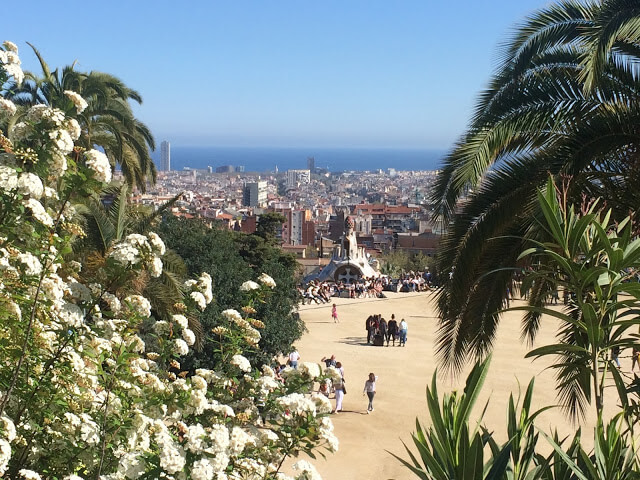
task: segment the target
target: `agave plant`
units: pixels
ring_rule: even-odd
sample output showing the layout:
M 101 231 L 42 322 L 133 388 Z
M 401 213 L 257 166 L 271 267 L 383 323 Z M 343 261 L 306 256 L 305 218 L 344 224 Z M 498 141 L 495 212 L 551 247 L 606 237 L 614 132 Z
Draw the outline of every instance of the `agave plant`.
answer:
M 545 459 L 538 457 L 542 466 L 538 478 L 546 480 L 590 480 L 594 479 L 609 480 L 630 480 L 640 478 L 640 465 L 636 449 L 633 448 L 633 440 L 631 436 L 623 433 L 621 415 L 617 415 L 605 425 L 600 416 L 594 431 L 594 449 L 590 454 L 581 447 L 581 433 L 580 428 L 575 435 L 569 447 L 566 451 L 561 447 L 563 442 L 558 440 L 557 434 L 553 438 L 543 433 L 553 449 L 553 453 Z
M 481 390 L 490 365 L 490 357 L 480 363 L 476 363 L 467 378 L 463 393 L 454 392 L 444 395 L 441 404 L 436 384 L 437 372 L 433 375 L 431 387 L 427 387 L 427 405 L 432 426 L 424 428 L 416 418 L 416 432 L 411 436 L 420 456 L 415 456 L 403 441 L 410 462 L 392 453 L 390 453 L 419 478 L 426 480 L 477 479 L 492 479 L 527 480 L 542 469 L 536 462 L 536 445 L 539 437 L 534 428 L 534 419 L 549 407 L 532 412 L 531 408 L 534 380 L 530 381 L 518 412 L 518 402 L 510 395 L 507 426 L 508 440 L 500 445 L 487 428 L 480 424 L 486 408 L 486 404 L 479 419 L 471 425 L 469 418 Z
M 549 406 L 533 411 L 531 407 L 535 380 L 530 381 L 521 402 L 510 396 L 507 414 L 507 439 L 503 444 L 498 443 L 487 427 L 481 424 L 486 405 L 478 420 L 471 424 L 470 415 L 480 392 L 489 367 L 490 357 L 481 363 L 476 363 L 468 376 L 464 390 L 461 396 L 456 392 L 445 394 L 441 402 L 436 385 L 436 373 L 427 389 L 427 402 L 431 423 L 427 429 L 416 419 L 416 432 L 411 435 L 418 452 L 417 456 L 403 443 L 409 459 L 390 453 L 418 478 L 425 480 L 607 480 L 627 480 L 640 478 L 640 465 L 631 430 L 623 428 L 622 414 L 616 416 L 606 425 L 599 415 L 594 432 L 594 448 L 588 453 L 582 446 L 582 434 L 579 428 L 569 443 L 566 439 L 560 439 L 557 432 L 550 436 L 535 426 L 535 419 L 543 412 L 554 407 Z M 552 449 L 551 454 L 540 454 L 539 437 L 545 438 Z

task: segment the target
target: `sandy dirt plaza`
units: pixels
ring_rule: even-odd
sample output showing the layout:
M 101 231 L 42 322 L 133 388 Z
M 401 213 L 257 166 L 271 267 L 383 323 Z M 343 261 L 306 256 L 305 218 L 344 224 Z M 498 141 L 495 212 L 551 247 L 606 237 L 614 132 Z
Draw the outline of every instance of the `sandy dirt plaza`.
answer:
M 408 479 L 417 478 L 386 451 L 393 452 L 408 459 L 401 441 L 412 447 L 411 433 L 415 431 L 416 416 L 424 426 L 429 424 L 425 393 L 436 367 L 434 352 L 437 324 L 432 293 L 386 293 L 386 299 L 331 299 L 337 306 L 340 323 L 335 325 L 331 317 L 331 304 L 300 306 L 300 313 L 309 330 L 296 345 L 303 361 L 321 363 L 322 357 L 334 354 L 344 367 L 347 387 L 342 413 L 331 415 L 340 444 L 339 452 L 312 461 L 325 480 L 344 479 Z M 501 321 L 489 374 L 471 420 L 476 420 L 485 402 L 490 399 L 484 423 L 495 432 L 500 442 L 505 441 L 506 409 L 510 393 L 524 392 L 531 378 L 535 377 L 534 407 L 555 403 L 554 377 L 547 360 L 524 359 L 529 347 L 520 341 L 521 312 L 508 312 Z M 381 314 L 387 321 L 394 313 L 398 322 L 403 318 L 408 322 L 408 338 L 406 347 L 375 347 L 366 343 L 365 319 L 372 314 Z M 573 432 L 573 428 L 558 407 L 542 414 L 536 424 L 548 433 L 555 427 L 566 434 Z M 370 371 L 379 376 L 374 404 L 375 411 L 367 415 L 367 398 L 362 395 L 364 384 Z M 545 318 L 535 346 L 553 342 L 556 329 L 555 320 Z M 438 384 L 440 394 L 464 386 L 466 374 L 454 379 L 440 374 Z M 616 392 L 612 387 L 607 390 L 608 413 L 615 411 Z M 629 373 L 631 361 L 624 352 L 621 356 L 622 370 Z M 592 437 L 593 425 L 588 421 L 582 423 L 584 437 Z

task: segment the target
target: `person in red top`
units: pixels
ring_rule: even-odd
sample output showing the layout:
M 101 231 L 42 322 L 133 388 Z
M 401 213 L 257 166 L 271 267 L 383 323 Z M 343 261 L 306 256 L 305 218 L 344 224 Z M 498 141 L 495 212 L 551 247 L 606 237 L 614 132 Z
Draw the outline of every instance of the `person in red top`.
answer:
M 339 323 L 338 317 L 336 304 L 334 303 L 332 307 L 332 310 L 331 315 L 334 321 L 334 323 Z

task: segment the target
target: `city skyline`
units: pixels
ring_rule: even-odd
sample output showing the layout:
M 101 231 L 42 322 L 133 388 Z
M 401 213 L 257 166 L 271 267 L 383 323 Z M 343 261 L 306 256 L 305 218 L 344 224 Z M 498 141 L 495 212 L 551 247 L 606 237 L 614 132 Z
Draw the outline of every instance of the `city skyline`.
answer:
M 179 10 L 171 2 L 137 2 L 131 5 L 118 0 L 107 4 L 86 4 L 71 0 L 64 10 L 39 1 L 39 15 L 31 21 L 29 32 L 10 23 L 3 28 L 4 38 L 18 43 L 24 69 L 39 72 L 38 62 L 26 42 L 33 43 L 53 69 L 77 62 L 78 70 L 101 70 L 115 75 L 142 94 L 144 105 L 135 107 L 136 115 L 149 126 L 159 144 L 164 139 L 176 145 L 351 147 L 450 148 L 466 127 L 479 94 L 488 83 L 499 56 L 499 46 L 525 17 L 548 3 L 540 0 L 471 2 L 423 2 L 416 0 L 402 2 L 362 1 L 303 4 L 287 1 L 270 4 L 235 2 L 198 2 Z M 86 21 L 74 22 L 74 29 L 49 28 L 68 21 L 68 11 L 82 11 Z

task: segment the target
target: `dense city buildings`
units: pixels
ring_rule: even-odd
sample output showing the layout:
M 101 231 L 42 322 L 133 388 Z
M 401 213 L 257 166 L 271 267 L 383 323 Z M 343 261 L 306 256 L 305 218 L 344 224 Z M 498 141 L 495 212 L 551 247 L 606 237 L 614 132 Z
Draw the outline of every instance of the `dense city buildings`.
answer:
M 165 141 L 161 141 L 161 170 L 167 172 L 171 171 L 170 143 L 171 142 Z
M 199 217 L 219 226 L 248 233 L 254 233 L 263 213 L 278 212 L 285 218 L 277 235 L 282 247 L 313 267 L 320 268 L 327 263 L 342 240 L 345 230 L 345 220 L 349 217 L 358 246 L 371 259 L 388 252 L 402 250 L 412 254 L 434 256 L 442 232 L 437 225 L 432 224 L 428 196 L 437 171 L 409 171 L 395 170 L 328 172 L 321 170 L 304 169 L 281 172 L 243 172 L 231 165 L 203 170 L 187 169 L 181 171 L 159 172 L 157 184 L 146 194 L 135 197 L 135 201 L 157 207 L 177 195 L 181 195 L 172 210 L 176 216 Z M 308 168 L 314 166 L 310 157 L 307 161 Z

